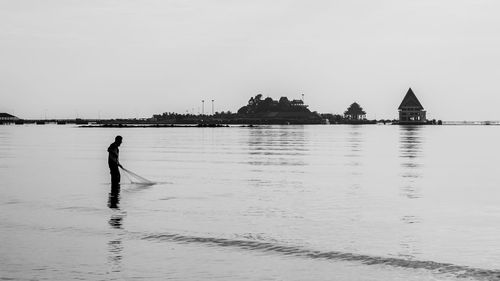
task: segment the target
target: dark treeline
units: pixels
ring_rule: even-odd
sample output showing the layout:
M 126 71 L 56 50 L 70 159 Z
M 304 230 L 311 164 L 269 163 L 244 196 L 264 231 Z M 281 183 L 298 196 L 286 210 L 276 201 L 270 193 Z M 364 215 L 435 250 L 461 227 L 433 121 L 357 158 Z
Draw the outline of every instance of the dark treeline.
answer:
M 196 114 L 182 114 L 171 112 L 167 112 L 153 116 L 152 121 L 161 123 L 184 124 L 205 124 L 209 123 L 218 124 L 326 124 L 369 124 L 376 123 L 376 120 L 366 120 L 366 113 L 358 103 L 353 103 L 344 113 L 344 115 L 327 113 L 321 114 L 309 110 L 308 106 L 304 104 L 303 100 L 294 99 L 290 100 L 286 97 L 281 97 L 278 101 L 269 97 L 265 98 L 260 94 L 248 99 L 247 105 L 243 106 L 235 113 L 229 111 L 225 112 L 217 112 L 212 115 Z M 381 120 L 381 122 L 391 122 L 388 120 Z
M 263 95 L 259 94 L 254 97 L 250 98 L 247 105 L 242 107 L 238 110 L 238 114 L 247 115 L 263 113 L 278 112 L 295 112 L 312 113 L 303 102 L 302 100 L 294 100 L 290 101 L 287 97 L 281 97 L 278 102 L 269 97 L 262 100 L 262 96 Z
M 240 108 L 236 114 L 229 111 L 225 112 L 217 112 L 212 115 L 208 115 L 200 114 L 196 115 L 192 114 L 181 114 L 169 112 L 153 116 L 153 120 L 157 122 L 162 122 L 176 124 L 182 123 L 187 124 L 213 124 L 304 124 L 320 124 L 324 122 L 320 114 L 309 110 L 302 100 L 294 100 L 290 101 L 287 97 L 282 97 L 277 101 L 269 97 L 263 99 L 261 93 L 249 99 L 248 104 Z

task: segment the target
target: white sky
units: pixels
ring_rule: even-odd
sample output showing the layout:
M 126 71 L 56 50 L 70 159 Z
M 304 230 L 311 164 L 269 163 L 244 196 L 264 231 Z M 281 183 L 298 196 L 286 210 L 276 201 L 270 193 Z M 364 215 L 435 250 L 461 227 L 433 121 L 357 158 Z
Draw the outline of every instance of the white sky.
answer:
M 396 118 L 399 104 L 408 88 L 412 88 L 431 118 L 447 120 L 500 120 L 498 83 L 500 75 L 500 0 L 370 0 L 291 1 L 277 0 L 112 0 L 0 0 L 0 112 L 8 112 L 22 118 L 75 118 L 114 117 L 149 117 L 154 113 L 200 111 L 201 100 L 205 99 L 205 112 L 211 112 L 211 100 L 215 99 L 215 110 L 235 111 L 258 93 L 277 99 L 281 97 L 300 98 L 303 92 L 311 110 L 323 113 L 341 113 L 355 100 L 368 112 L 368 118 Z

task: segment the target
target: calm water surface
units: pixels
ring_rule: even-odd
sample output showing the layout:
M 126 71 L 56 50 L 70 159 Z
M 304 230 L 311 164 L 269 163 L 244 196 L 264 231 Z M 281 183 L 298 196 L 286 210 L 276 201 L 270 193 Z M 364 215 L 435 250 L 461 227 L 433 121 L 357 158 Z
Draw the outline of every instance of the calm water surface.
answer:
M 500 128 L 496 126 L 439 126 L 417 127 L 389 126 L 268 126 L 249 128 L 145 128 L 111 129 L 48 125 L 42 126 L 0 126 L 0 280 L 136 280 L 323 280 L 500 280 L 500 180 L 499 149 Z M 122 164 L 136 173 L 159 183 L 151 186 L 132 184 L 123 173 L 118 209 L 107 207 L 110 187 L 106 148 L 118 133 L 124 137 L 120 155 Z

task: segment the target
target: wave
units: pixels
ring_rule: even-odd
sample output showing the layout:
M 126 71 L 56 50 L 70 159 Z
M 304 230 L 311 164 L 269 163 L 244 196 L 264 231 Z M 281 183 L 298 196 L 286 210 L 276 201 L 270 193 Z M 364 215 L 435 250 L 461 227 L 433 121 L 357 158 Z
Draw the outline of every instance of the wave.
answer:
M 500 281 L 500 270 L 484 269 L 439 262 L 418 260 L 410 260 L 399 258 L 386 257 L 369 255 L 336 251 L 320 251 L 309 249 L 299 246 L 281 245 L 277 243 L 273 243 L 258 241 L 225 239 L 227 238 L 205 237 L 190 236 L 184 235 L 163 233 L 165 234 L 152 234 L 141 237 L 145 240 L 175 242 L 185 244 L 195 243 L 218 247 L 225 247 L 236 248 L 253 251 L 270 252 L 277 254 L 315 259 L 358 262 L 367 265 L 382 265 L 410 269 L 422 269 L 432 271 L 439 274 L 451 274 L 460 278 L 471 278 L 481 280 Z

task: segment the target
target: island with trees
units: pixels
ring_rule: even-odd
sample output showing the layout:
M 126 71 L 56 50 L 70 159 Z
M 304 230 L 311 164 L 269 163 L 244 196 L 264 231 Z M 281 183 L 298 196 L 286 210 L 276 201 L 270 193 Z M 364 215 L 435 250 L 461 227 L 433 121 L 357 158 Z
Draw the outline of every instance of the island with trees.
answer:
M 404 98 L 398 110 L 400 119 L 367 120 L 367 113 L 358 102 L 354 102 L 347 107 L 343 114 L 323 113 L 321 114 L 315 111 L 311 111 L 302 99 L 289 99 L 284 95 L 278 100 L 268 97 L 264 98 L 262 94 L 251 97 L 246 104 L 238 109 L 236 113 L 230 111 L 214 112 L 212 106 L 212 114 L 198 114 L 167 112 L 156 114 L 149 118 L 117 119 L 69 119 L 53 120 L 42 119 L 24 120 L 5 113 L 0 118 L 1 123 L 12 123 L 19 124 L 30 123 L 43 124 L 47 123 L 87 125 L 89 127 L 180 127 L 184 126 L 215 127 L 227 126 L 234 124 L 246 125 L 250 126 L 260 124 L 277 124 L 281 125 L 294 124 L 378 124 L 376 123 L 407 125 L 441 125 L 443 121 L 434 119 L 430 120 L 426 118 L 426 112 L 416 96 L 410 88 Z
M 248 104 L 240 108 L 237 113 L 237 118 L 239 122 L 247 124 L 322 124 L 324 121 L 320 114 L 316 112 L 311 112 L 302 100 L 290 100 L 286 97 L 282 97 L 278 100 L 274 100 L 269 97 L 262 99 L 262 95 L 259 94 L 249 99 Z
M 263 98 L 262 93 L 248 99 L 248 104 L 241 107 L 236 113 L 229 112 L 216 112 L 212 115 L 198 115 L 188 114 L 166 113 L 158 115 L 154 115 L 152 119 L 157 122 L 176 124 L 198 124 L 201 126 L 206 126 L 224 124 L 245 124 L 249 125 L 262 124 L 375 124 L 377 120 L 367 120 L 366 113 L 360 105 L 355 102 L 349 106 L 343 115 L 326 113 L 322 114 L 309 110 L 308 105 L 304 104 L 303 100 L 296 99 L 290 100 L 284 96 L 277 101 L 270 97 Z

